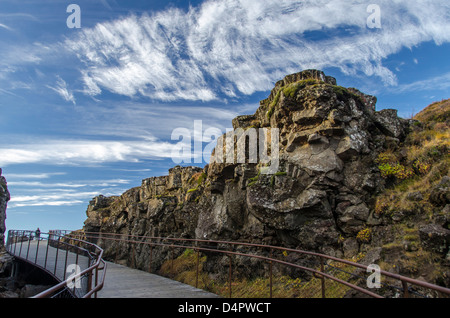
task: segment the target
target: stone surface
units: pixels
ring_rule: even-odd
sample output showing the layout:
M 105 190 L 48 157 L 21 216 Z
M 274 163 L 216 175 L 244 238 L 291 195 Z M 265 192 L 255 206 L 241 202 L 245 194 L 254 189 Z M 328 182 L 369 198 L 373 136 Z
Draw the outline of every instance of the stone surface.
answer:
M 4 247 L 4 243 L 5 245 L 4 238 L 4 234 L 6 230 L 5 222 L 6 218 L 6 215 L 7 203 L 10 199 L 10 193 L 9 193 L 6 180 L 4 176 L 2 176 L 2 170 L 0 167 L 0 252 Z
M 376 98 L 356 90 L 337 86 L 336 80 L 317 70 L 309 70 L 287 76 L 276 84 L 269 97 L 261 102 L 256 114 L 238 117 L 232 121 L 234 129 L 263 128 L 279 128 L 280 156 L 278 173 L 270 175 L 262 173 L 263 165 L 254 163 L 221 163 L 213 161 L 203 169 L 194 167 L 173 167 L 167 176 L 145 179 L 140 186 L 129 190 L 119 197 L 106 198 L 102 197 L 95 198 L 89 205 L 84 230 L 89 231 L 99 231 L 130 235 L 230 240 L 279 245 L 337 255 L 353 256 L 359 249 L 355 240 L 357 233 L 366 227 L 368 220 L 375 220 L 370 217 L 373 206 L 372 196 L 383 189 L 385 181 L 381 176 L 375 161 L 378 154 L 384 151 L 388 139 L 390 144 L 401 143 L 406 133 L 406 121 L 398 117 L 395 110 L 375 111 Z M 139 268 L 148 269 L 149 251 L 144 247 L 135 252 L 134 258 L 127 243 L 116 243 L 100 240 L 99 244 L 103 246 L 107 257 L 120 260 L 124 264 L 135 264 Z M 164 261 L 167 253 L 162 252 L 153 256 L 154 267 L 158 268 Z M 344 246 L 338 241 L 341 234 L 347 240 Z M 218 147 L 212 154 L 220 154 Z
M 429 248 L 436 252 L 440 253 L 445 254 L 449 251 L 450 241 L 450 230 L 444 228 L 438 225 L 434 224 L 430 224 L 419 227 L 419 231 L 421 242 L 424 246 Z
M 445 206 L 446 204 L 450 204 L 450 177 L 448 176 L 444 176 L 441 180 L 432 190 L 430 197 L 430 202 L 437 206 Z

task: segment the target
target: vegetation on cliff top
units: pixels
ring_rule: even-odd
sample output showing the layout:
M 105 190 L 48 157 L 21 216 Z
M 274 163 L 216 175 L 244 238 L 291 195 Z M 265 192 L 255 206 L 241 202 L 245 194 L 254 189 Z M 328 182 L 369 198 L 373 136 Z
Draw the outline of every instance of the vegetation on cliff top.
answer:
M 420 202 L 424 210 L 432 216 L 436 204 L 432 204 L 429 199 L 432 194 L 432 188 L 445 176 L 449 176 L 450 160 L 450 99 L 430 105 L 415 117 L 416 121 L 411 126 L 411 131 L 400 149 L 389 149 L 379 155 L 376 161 L 383 177 L 390 180 L 390 186 L 378 199 L 375 212 L 380 215 L 390 212 L 391 214 L 400 209 L 409 208 L 412 201 Z
M 436 193 L 435 188 L 444 177 L 449 175 L 450 161 L 449 151 L 450 147 L 450 118 L 449 114 L 450 100 L 432 104 L 416 116 L 411 126 L 411 130 L 404 143 L 400 147 L 388 149 L 379 155 L 376 161 L 383 177 L 388 181 L 386 190 L 376 197 L 375 217 L 387 224 L 391 224 L 391 239 L 380 244 L 380 240 L 372 240 L 372 237 L 379 237 L 385 235 L 386 227 L 377 228 L 369 226 L 360 231 L 356 237 L 364 252 L 381 245 L 383 256 L 379 263 L 382 269 L 414 277 L 422 276 L 431 281 L 446 285 L 444 281 L 448 275 L 443 256 L 431 248 L 424 248 L 420 236 L 420 226 L 434 222 L 442 213 L 446 198 L 444 193 L 444 201 L 440 202 L 441 197 L 435 198 Z M 276 275 L 273 280 L 274 295 L 278 297 L 320 297 L 320 280 L 315 278 L 305 280 L 284 275 Z M 172 277 L 187 284 L 196 285 L 196 256 L 193 250 L 188 250 L 173 261 L 166 261 L 161 269 L 161 274 Z M 269 282 L 267 277 L 249 279 L 237 278 L 232 281 L 233 297 L 267 297 Z M 227 297 L 229 292 L 228 281 L 214 281 L 202 268 L 207 256 L 200 257 L 199 287 Z M 327 290 L 329 297 L 342 297 L 349 291 L 341 285 L 331 285 Z M 259 175 L 249 180 L 248 186 L 258 183 Z M 360 257 L 352 260 L 357 262 L 364 258 L 365 253 L 359 253 Z M 338 277 L 346 280 L 350 277 Z
M 386 190 L 376 197 L 375 210 L 375 216 L 393 224 L 395 232 L 392 242 L 382 246 L 386 254 L 398 254 L 394 261 L 382 263 L 384 270 L 397 270 L 406 275 L 417 276 L 427 276 L 428 280 L 446 284 L 439 280 L 449 278 L 445 263 L 445 250 L 449 250 L 447 245 L 440 252 L 438 248 L 425 248 L 420 236 L 421 227 L 427 224 L 438 224 L 445 229 L 449 229 L 449 216 L 445 207 L 450 198 L 448 188 L 441 185 L 450 174 L 450 99 L 432 104 L 415 116 L 411 126 L 411 130 L 403 144 L 398 149 L 390 149 L 379 155 L 376 161 L 383 177 L 388 180 Z M 434 234 L 429 234 L 430 239 Z

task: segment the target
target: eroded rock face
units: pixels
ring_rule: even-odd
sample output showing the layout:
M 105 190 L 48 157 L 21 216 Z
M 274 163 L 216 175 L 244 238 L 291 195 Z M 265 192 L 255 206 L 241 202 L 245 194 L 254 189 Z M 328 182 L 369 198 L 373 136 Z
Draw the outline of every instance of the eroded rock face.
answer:
M 254 115 L 239 116 L 232 122 L 234 129 L 265 128 L 279 128 L 279 168 L 277 173 L 269 175 L 261 173 L 263 165 L 255 163 L 222 163 L 212 162 L 203 169 L 192 167 L 171 169 L 168 176 L 150 178 L 143 181 L 141 186 L 130 190 L 119 197 L 109 198 L 99 197 L 94 199 L 88 207 L 85 229 L 98 231 L 137 235 L 235 240 L 272 244 L 278 244 L 342 256 L 344 251 L 338 241 L 340 235 L 353 238 L 364 228 L 372 213 L 371 197 L 383 189 L 384 183 L 374 161 L 387 142 L 400 142 L 405 134 L 406 123 L 391 110 L 375 111 L 376 98 L 352 88 L 348 89 L 336 85 L 336 80 L 320 71 L 310 70 L 287 76 L 276 84 L 268 99 L 261 101 L 260 106 Z M 107 254 L 121 258 L 129 257 L 129 247 L 112 245 Z M 149 260 L 144 246 L 137 254 L 135 261 L 142 266 Z M 347 252 L 355 247 L 345 246 Z
M 2 170 L 0 167 L 0 252 L 4 247 L 4 234 L 6 230 L 5 222 L 6 218 L 6 213 L 7 203 L 10 199 L 10 194 L 8 190 L 7 183 L 5 177 L 2 176 Z

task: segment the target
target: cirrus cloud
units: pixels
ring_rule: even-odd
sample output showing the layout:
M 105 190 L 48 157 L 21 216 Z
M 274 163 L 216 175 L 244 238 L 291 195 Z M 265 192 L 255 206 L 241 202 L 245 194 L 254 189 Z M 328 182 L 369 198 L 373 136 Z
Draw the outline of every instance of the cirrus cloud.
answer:
M 269 90 L 275 81 L 288 73 L 309 68 L 337 67 L 347 74 L 362 74 L 379 77 L 386 85 L 397 85 L 397 78 L 389 68 L 383 65 L 383 59 L 398 52 L 403 48 L 411 48 L 429 40 L 439 44 L 450 42 L 450 5 L 446 0 L 402 1 L 378 1 L 382 11 L 382 29 L 369 30 L 366 25 L 368 1 L 328 0 L 315 1 L 269 0 L 250 1 L 246 0 L 222 0 L 218 1 L 206 1 L 197 7 L 190 7 L 187 11 L 172 8 L 152 14 L 132 15 L 84 29 L 76 38 L 67 39 L 64 44 L 69 51 L 75 53 L 83 63 L 81 71 L 84 87 L 84 93 L 91 96 L 99 95 L 104 90 L 131 97 L 139 95 L 165 101 L 182 100 L 213 100 L 223 96 L 229 98 Z
M 82 140 L 48 140 L 40 142 L 5 146 L 0 147 L 0 166 L 4 167 L 13 164 L 42 164 L 65 165 L 94 165 L 109 162 L 138 162 L 143 159 L 171 158 L 174 145 L 167 142 L 145 141 L 104 141 Z

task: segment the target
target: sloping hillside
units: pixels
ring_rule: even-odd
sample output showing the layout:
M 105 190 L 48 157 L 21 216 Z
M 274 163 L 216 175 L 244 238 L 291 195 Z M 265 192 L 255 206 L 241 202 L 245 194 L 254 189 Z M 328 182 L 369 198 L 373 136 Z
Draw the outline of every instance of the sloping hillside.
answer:
M 378 156 L 377 161 L 382 175 L 386 180 L 386 190 L 377 197 L 375 207 L 376 222 L 384 225 L 383 230 L 374 233 L 375 237 L 371 245 L 378 245 L 382 247 L 384 269 L 415 277 L 421 277 L 426 280 L 450 287 L 450 255 L 449 251 L 450 239 L 450 154 L 450 99 L 439 102 L 433 103 L 417 114 L 411 124 L 409 133 L 403 144 L 399 147 L 393 146 Z M 376 236 L 384 236 L 390 238 L 389 242 Z

